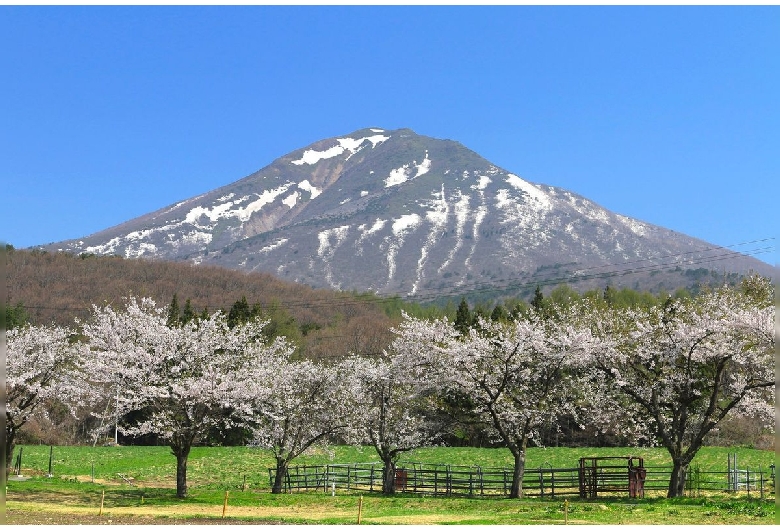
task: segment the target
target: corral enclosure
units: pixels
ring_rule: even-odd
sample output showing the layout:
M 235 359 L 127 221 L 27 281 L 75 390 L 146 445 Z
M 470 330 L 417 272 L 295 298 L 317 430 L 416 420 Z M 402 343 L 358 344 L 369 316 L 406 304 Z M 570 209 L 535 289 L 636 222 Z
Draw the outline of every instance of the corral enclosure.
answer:
M 555 468 L 551 466 L 526 469 L 523 480 L 524 496 L 551 498 L 566 496 L 587 499 L 611 497 L 643 498 L 646 492 L 653 496 L 666 495 L 672 467 L 666 466 L 641 467 L 645 474 L 641 481 L 636 481 L 630 467 L 613 464 L 593 468 L 581 467 Z M 395 485 L 398 492 L 413 493 L 428 495 L 508 496 L 512 481 L 512 469 L 475 466 L 407 462 L 397 469 Z M 378 462 L 368 463 L 294 466 L 289 469 L 284 481 L 284 492 L 352 490 L 382 491 L 382 465 Z M 773 469 L 760 465 L 756 468 L 736 471 L 730 469 L 716 470 L 703 470 L 697 466 L 690 470 L 686 489 L 691 495 L 705 492 L 739 492 L 763 498 L 771 494 L 774 482 Z M 275 470 L 269 468 L 269 486 L 275 480 Z

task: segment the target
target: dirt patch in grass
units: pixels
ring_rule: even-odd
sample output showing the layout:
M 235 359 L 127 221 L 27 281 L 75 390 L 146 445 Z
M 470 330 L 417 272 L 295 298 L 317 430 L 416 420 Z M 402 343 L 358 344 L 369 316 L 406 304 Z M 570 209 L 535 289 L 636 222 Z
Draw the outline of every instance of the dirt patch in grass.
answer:
M 353 517 L 352 511 L 335 508 L 316 509 L 294 506 L 228 506 L 225 519 L 221 517 L 222 505 L 120 506 L 105 506 L 100 516 L 99 504 L 92 506 L 77 503 L 75 498 L 60 495 L 55 502 L 52 494 L 37 494 L 22 502 L 10 501 L 6 512 L 7 524 L 283 524 L 278 520 L 287 519 L 295 521 L 312 520 L 347 520 Z
M 7 509 L 6 514 L 6 525 L 179 525 L 261 525 L 282 524 L 277 521 L 267 521 L 255 519 L 250 520 L 233 518 L 187 518 L 161 517 L 138 515 L 121 515 L 113 514 L 100 516 L 96 514 L 48 512 Z

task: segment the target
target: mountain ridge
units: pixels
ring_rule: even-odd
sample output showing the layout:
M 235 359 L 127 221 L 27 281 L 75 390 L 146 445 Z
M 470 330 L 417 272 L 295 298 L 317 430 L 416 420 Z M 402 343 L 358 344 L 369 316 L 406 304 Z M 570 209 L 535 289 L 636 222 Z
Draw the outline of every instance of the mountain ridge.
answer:
M 263 168 L 239 180 L 83 238 L 47 245 L 46 249 L 216 264 L 233 269 L 270 272 L 281 278 L 319 287 L 415 297 L 423 293 L 455 291 L 470 284 L 542 281 L 539 270 L 556 267 L 569 283 L 580 281 L 587 287 L 605 284 L 586 271 L 598 270 L 632 277 L 631 288 L 671 290 L 691 284 L 680 272 L 715 261 L 723 272 L 771 274 L 771 265 L 662 227 L 617 214 L 580 195 L 558 187 L 534 183 L 497 166 L 456 141 L 420 136 L 410 129 L 389 130 L 373 127 L 318 141 L 278 158 Z

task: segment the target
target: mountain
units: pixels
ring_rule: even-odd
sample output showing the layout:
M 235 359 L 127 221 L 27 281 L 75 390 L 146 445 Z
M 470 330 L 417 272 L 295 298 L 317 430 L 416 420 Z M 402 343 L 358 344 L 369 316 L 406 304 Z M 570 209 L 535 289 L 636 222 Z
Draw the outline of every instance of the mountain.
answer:
M 313 286 L 424 298 L 477 290 L 529 292 L 538 284 L 570 283 L 585 287 L 602 287 L 607 284 L 654 290 L 689 286 L 724 273 L 743 274 L 752 271 L 771 276 L 773 268 L 763 262 L 660 227 L 611 212 L 586 198 L 565 189 L 530 182 L 495 165 L 455 141 L 430 138 L 407 129 L 391 130 L 372 128 L 321 141 L 283 156 L 259 171 L 233 183 L 80 239 L 50 245 L 44 248 L 77 253 L 109 254 L 217 265 L 240 270 L 269 272 L 279 277 Z

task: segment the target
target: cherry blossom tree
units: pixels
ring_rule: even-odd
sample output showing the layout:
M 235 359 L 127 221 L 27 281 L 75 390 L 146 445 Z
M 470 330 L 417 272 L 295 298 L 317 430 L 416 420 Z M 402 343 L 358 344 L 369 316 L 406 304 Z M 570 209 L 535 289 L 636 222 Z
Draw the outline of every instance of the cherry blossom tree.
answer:
M 277 357 L 269 367 L 262 384 L 244 397 L 252 405 L 251 428 L 254 434 L 254 445 L 271 450 L 277 469 L 271 493 L 282 493 L 290 462 L 313 446 L 323 445 L 336 435 L 344 433 L 353 423 L 352 419 L 355 411 L 356 388 L 350 383 L 352 376 L 348 363 L 341 362 L 331 364 L 319 363 L 308 360 L 294 360 L 289 355 Z
M 479 319 L 477 325 L 459 337 L 452 325 L 443 320 L 428 322 L 407 317 L 400 335 L 409 351 L 425 361 L 416 363 L 420 370 L 432 370 L 430 377 L 437 381 L 444 399 L 460 404 L 487 429 L 493 438 L 505 444 L 515 458 L 510 498 L 522 498 L 522 483 L 525 467 L 525 454 L 529 441 L 539 438 L 539 429 L 566 414 L 578 419 L 581 412 L 581 389 L 578 376 L 587 359 L 586 353 L 594 341 L 587 327 L 566 322 L 566 311 L 561 310 L 561 319 L 545 318 L 538 311 L 532 310 L 526 316 L 508 323 Z
M 435 403 L 440 371 L 440 359 L 447 353 L 443 349 L 444 345 L 454 340 L 456 333 L 453 327 L 445 321 L 427 323 L 407 318 L 396 331 L 397 336 L 388 351 L 378 358 L 355 358 L 353 371 L 358 379 L 356 385 L 360 390 L 358 396 L 358 440 L 371 443 L 383 463 L 382 493 L 394 494 L 396 486 L 395 478 L 397 461 L 403 453 L 435 442 L 442 430 L 441 423 L 434 418 Z
M 41 411 L 43 403 L 50 399 L 55 398 L 71 408 L 71 413 L 87 396 L 88 388 L 82 384 L 83 358 L 84 346 L 76 340 L 74 333 L 68 328 L 44 325 L 38 326 L 28 325 L 7 331 L 6 386 L 6 475 L 11 464 L 17 431 L 33 416 Z
M 117 312 L 110 307 L 94 308 L 92 317 L 83 327 L 83 333 L 88 338 L 94 359 L 93 380 L 107 385 L 116 398 L 116 417 L 122 417 L 132 411 L 140 411 L 137 422 L 119 427 L 128 435 L 154 434 L 166 440 L 177 460 L 177 497 L 184 498 L 187 493 L 187 462 L 191 448 L 214 426 L 230 427 L 240 423 L 250 412 L 246 395 L 258 394 L 269 368 L 280 355 L 291 350 L 281 338 L 269 345 L 263 341 L 261 333 L 264 322 L 251 322 L 230 328 L 224 315 L 220 313 L 179 326 L 168 327 L 166 308 L 157 308 L 153 300 L 131 298 L 125 310 Z
M 683 495 L 688 467 L 709 432 L 729 414 L 737 411 L 765 417 L 768 428 L 774 416 L 772 388 L 775 384 L 772 290 L 768 280 L 753 277 L 743 283 L 742 289 L 725 287 L 690 300 L 669 300 L 660 307 L 593 313 L 594 329 L 600 336 L 601 346 L 593 351 L 591 362 L 604 379 L 604 387 L 613 391 L 613 410 L 644 425 L 649 435 L 668 450 L 674 464 L 667 494 L 669 498 Z
M 522 483 L 525 469 L 525 454 L 530 441 L 539 439 L 540 429 L 547 424 L 555 424 L 564 414 L 578 419 L 582 411 L 579 378 L 579 371 L 585 364 L 587 350 L 594 341 L 587 328 L 567 323 L 566 318 L 558 319 L 545 318 L 533 310 L 526 317 L 507 324 L 480 319 L 478 326 L 453 345 L 451 351 L 451 377 L 447 379 L 447 387 L 457 395 L 462 396 L 461 402 L 470 404 L 473 413 L 482 421 L 494 438 L 503 442 L 513 455 L 514 465 L 510 499 L 523 497 Z

